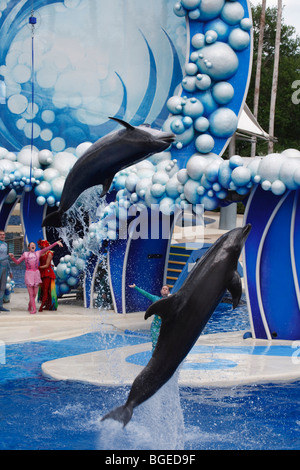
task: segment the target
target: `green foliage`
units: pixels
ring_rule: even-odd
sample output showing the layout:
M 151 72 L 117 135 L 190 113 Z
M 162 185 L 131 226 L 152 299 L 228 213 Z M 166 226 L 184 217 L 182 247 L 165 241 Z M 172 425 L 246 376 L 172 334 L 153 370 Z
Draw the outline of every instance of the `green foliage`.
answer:
M 280 152 L 287 148 L 296 148 L 300 150 L 299 126 L 300 118 L 300 105 L 292 103 L 292 96 L 295 91 L 292 86 L 295 81 L 300 80 L 300 37 L 296 35 L 296 31 L 294 27 L 285 24 L 283 18 L 282 23 L 280 53 L 278 89 L 276 102 L 275 125 L 275 136 L 278 140 L 274 147 L 274 152 Z M 258 119 L 258 121 L 267 133 L 269 129 L 269 117 L 273 70 L 277 14 L 277 8 L 266 7 L 266 22 L 264 38 L 261 80 Z M 257 50 L 259 33 L 261 10 L 261 6 L 252 7 L 254 39 L 253 62 L 252 74 L 247 99 L 247 103 L 250 109 L 253 110 L 255 75 L 256 75 Z M 241 155 L 249 155 L 249 143 L 237 141 L 237 153 Z M 268 147 L 266 142 L 258 141 L 257 150 L 257 155 L 266 155 L 268 152 Z M 300 90 L 300 81 L 297 87 Z M 297 97 L 300 98 L 300 92 Z

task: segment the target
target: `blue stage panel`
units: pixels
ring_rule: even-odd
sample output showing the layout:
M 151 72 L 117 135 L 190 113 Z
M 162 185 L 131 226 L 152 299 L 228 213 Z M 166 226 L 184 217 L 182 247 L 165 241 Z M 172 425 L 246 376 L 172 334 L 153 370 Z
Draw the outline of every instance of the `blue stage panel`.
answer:
M 246 243 L 245 249 L 246 291 L 248 299 L 250 319 L 253 325 L 253 333 L 256 338 L 271 339 L 295 340 L 300 338 L 300 300 L 298 275 L 300 258 L 299 239 L 300 219 L 299 206 L 299 195 L 296 191 L 287 192 L 281 196 L 276 196 L 258 186 L 250 196 L 246 210 L 245 222 L 252 224 L 252 229 Z

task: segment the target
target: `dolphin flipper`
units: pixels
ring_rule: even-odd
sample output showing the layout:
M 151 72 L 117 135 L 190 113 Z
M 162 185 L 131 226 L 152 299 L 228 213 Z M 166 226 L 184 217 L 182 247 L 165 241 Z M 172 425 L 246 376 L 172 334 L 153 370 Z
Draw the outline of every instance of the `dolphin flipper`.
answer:
M 102 198 L 109 190 L 113 180 L 114 176 L 106 179 L 105 180 L 103 186 L 103 187 L 100 197 Z
M 54 212 L 53 212 L 46 217 L 43 221 L 42 223 L 42 227 L 46 226 L 50 226 L 57 227 L 57 228 L 62 226 L 62 219 L 63 213 L 59 210 Z
M 240 276 L 237 271 L 235 271 L 230 281 L 226 286 L 232 296 L 233 305 L 233 309 L 235 309 L 239 303 L 242 293 L 242 285 Z
M 113 419 L 113 420 L 121 422 L 123 424 L 124 428 L 130 420 L 132 416 L 133 412 L 133 407 L 129 403 L 125 403 L 127 404 L 121 406 L 114 409 L 103 417 L 100 421 L 103 421 L 107 419 Z

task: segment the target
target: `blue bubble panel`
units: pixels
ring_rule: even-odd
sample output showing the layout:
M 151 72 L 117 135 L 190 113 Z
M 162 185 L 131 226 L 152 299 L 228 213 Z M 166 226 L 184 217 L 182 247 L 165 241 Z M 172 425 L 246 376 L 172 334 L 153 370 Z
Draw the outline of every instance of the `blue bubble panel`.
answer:
M 248 90 L 252 66 L 252 27 L 245 27 L 246 23 L 251 24 L 251 8 L 248 0 L 238 0 L 231 5 L 229 1 L 227 8 L 233 10 L 237 8 L 241 11 L 241 22 L 232 17 L 232 13 L 226 16 L 225 10 L 220 5 L 220 13 L 216 12 L 219 6 L 215 5 L 216 13 L 205 14 L 201 13 L 199 18 L 194 19 L 192 14 L 197 12 L 197 8 L 187 16 L 187 30 L 189 34 L 189 48 L 188 63 L 194 62 L 197 66 L 197 73 L 202 74 L 212 82 L 203 88 L 190 91 L 188 87 L 183 86 L 181 97 L 195 98 L 201 102 L 204 108 L 203 116 L 209 120 L 210 125 L 208 130 L 199 133 L 196 131 L 193 138 L 188 137 L 187 131 L 182 135 L 178 134 L 178 140 L 184 144 L 182 148 L 172 147 L 172 156 L 177 159 L 180 168 L 185 168 L 188 160 L 194 152 L 207 153 L 212 152 L 218 155 L 222 155 L 238 125 L 238 119 L 244 106 Z M 232 90 L 232 95 L 223 102 L 221 95 L 217 96 L 215 85 Z M 193 37 L 200 34 L 206 35 L 202 45 L 200 39 L 193 41 Z M 192 53 L 200 53 L 202 57 L 197 60 L 193 60 Z M 187 74 L 183 80 L 192 82 L 193 78 Z M 190 116 L 186 104 L 184 114 Z M 207 35 L 213 37 L 215 33 L 216 39 L 207 39 Z M 224 127 L 224 121 L 232 125 Z M 243 46 L 241 38 L 246 41 Z M 200 144 L 199 137 L 202 139 Z M 211 147 L 208 151 L 207 146 Z
M 254 336 L 258 338 L 267 339 L 267 334 L 263 322 L 257 289 L 256 275 L 257 265 L 257 259 L 260 242 L 267 222 L 271 216 L 278 202 L 278 198 L 271 193 L 263 190 L 260 186 L 256 186 L 252 191 L 247 203 L 245 214 L 245 223 L 251 223 L 252 229 L 245 244 L 244 257 L 244 265 L 245 285 L 248 301 L 250 319 L 252 326 Z
M 296 295 L 291 255 L 291 223 L 294 204 L 295 193 L 291 192 L 287 197 L 283 196 L 280 201 L 281 205 L 276 212 L 268 230 L 262 246 L 262 251 L 260 263 L 260 286 L 263 308 L 270 333 L 273 338 L 277 338 L 291 340 L 300 338 L 300 316 L 298 303 Z

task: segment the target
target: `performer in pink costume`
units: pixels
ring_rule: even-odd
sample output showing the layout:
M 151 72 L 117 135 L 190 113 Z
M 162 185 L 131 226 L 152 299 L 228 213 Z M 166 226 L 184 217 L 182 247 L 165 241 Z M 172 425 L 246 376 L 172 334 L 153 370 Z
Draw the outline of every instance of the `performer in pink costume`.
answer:
M 36 251 L 36 246 L 34 242 L 30 242 L 28 246 L 28 251 L 23 253 L 21 257 L 17 260 L 11 252 L 9 255 L 10 257 L 15 264 L 19 264 L 25 259 L 26 272 L 25 270 L 25 282 L 29 295 L 29 302 L 28 309 L 31 314 L 36 314 L 36 307 L 35 300 L 38 290 L 41 279 L 39 268 L 39 260 L 42 255 L 47 251 L 58 245 L 62 247 L 63 245 L 61 241 L 56 241 L 51 245 L 41 250 Z

